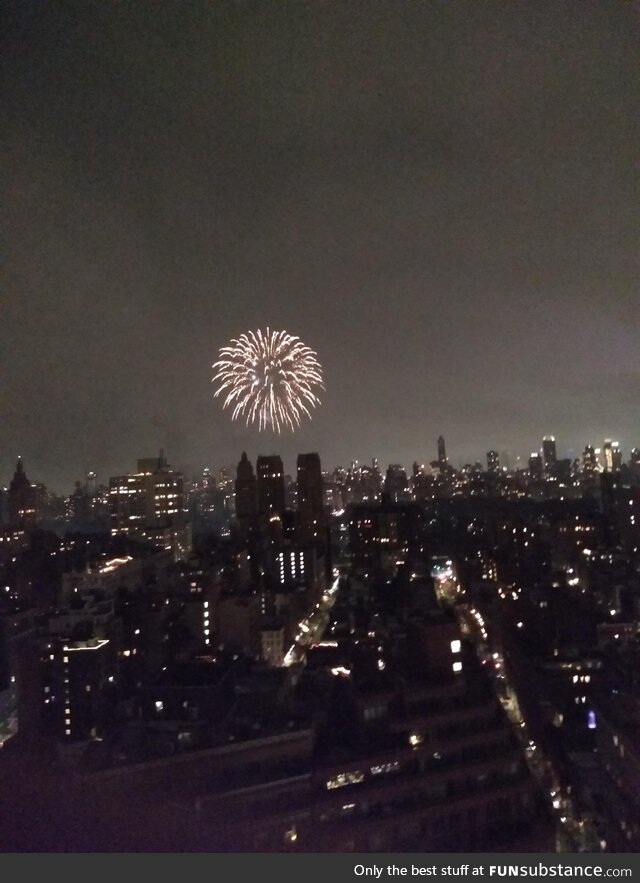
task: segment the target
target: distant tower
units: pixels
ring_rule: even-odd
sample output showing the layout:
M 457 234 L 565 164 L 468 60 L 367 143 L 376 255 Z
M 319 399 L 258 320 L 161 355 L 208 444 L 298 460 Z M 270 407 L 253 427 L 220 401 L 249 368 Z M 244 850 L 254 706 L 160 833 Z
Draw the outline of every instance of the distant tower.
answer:
M 21 458 L 19 456 L 15 471 L 8 490 L 8 513 L 10 526 L 23 526 L 35 520 L 35 490 L 26 476 Z
M 604 461 L 604 468 L 605 472 L 615 472 L 619 471 L 622 465 L 622 455 L 619 444 L 618 442 L 607 439 L 604 443 L 603 451 Z
M 208 490 L 216 490 L 216 479 L 211 473 L 210 467 L 204 467 L 202 474 L 202 485 L 203 489 Z
M 257 491 L 258 515 L 268 516 L 275 514 L 282 516 L 285 510 L 285 492 L 283 462 L 280 456 L 276 455 L 259 456 L 257 462 Z
M 583 452 L 582 459 L 582 465 L 584 473 L 595 473 L 598 468 L 598 464 L 596 452 L 594 447 L 590 445 L 586 445 Z
M 541 455 L 537 452 L 533 452 L 529 459 L 529 474 L 532 479 L 537 480 L 541 479 L 543 476 L 543 463 Z
M 302 536 L 308 540 L 324 540 L 325 519 L 324 514 L 324 486 L 320 459 L 318 453 L 309 453 L 307 454 L 299 454 L 297 460 L 297 500 Z
M 495 450 L 488 451 L 486 456 L 487 464 L 487 471 L 490 473 L 495 474 L 499 472 L 500 466 L 500 460 L 498 452 Z
M 85 486 L 87 495 L 91 498 L 95 498 L 97 491 L 97 477 L 94 471 L 87 472 Z
M 557 463 L 557 453 L 555 437 L 551 436 L 544 436 L 543 440 L 542 451 L 544 467 L 544 471 L 546 475 L 553 475 L 555 471 Z
M 393 501 L 398 502 L 402 501 L 407 497 L 408 487 L 408 481 L 405 469 L 400 464 L 390 464 L 387 469 L 384 487 L 385 492 Z
M 622 452 L 619 445 L 618 441 L 612 441 L 612 471 L 617 472 L 622 468 L 623 463 Z
M 253 518 L 257 513 L 257 495 L 256 480 L 251 462 L 248 459 L 246 452 L 243 452 L 241 459 L 237 467 L 237 475 L 235 483 L 235 493 L 236 515 L 239 518 Z
M 438 461 L 441 466 L 445 466 L 447 463 L 445 440 L 443 436 L 439 436 L 437 441 Z
M 224 466 L 219 469 L 219 485 L 223 490 L 227 490 L 230 486 L 231 480 L 231 467 L 227 466 Z
M 125 536 L 146 541 L 173 553 L 176 560 L 189 554 L 191 550 L 191 528 L 188 524 L 183 476 L 181 472 L 174 471 L 161 451 L 159 456 L 137 459 L 137 472 L 111 477 L 109 481 L 109 507 L 111 536 Z

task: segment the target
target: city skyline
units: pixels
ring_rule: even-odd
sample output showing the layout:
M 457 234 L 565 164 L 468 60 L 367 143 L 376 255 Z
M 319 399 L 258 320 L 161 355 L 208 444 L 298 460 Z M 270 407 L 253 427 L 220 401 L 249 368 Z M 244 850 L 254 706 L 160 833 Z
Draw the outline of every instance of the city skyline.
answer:
M 387 876 L 437 875 L 437 857 L 459 854 L 443 876 L 525 875 L 512 856 L 532 854 L 531 874 L 634 876 L 626 855 L 640 852 L 640 298 L 640 211 L 637 188 L 640 4 L 493 0 L 64 0 L 6 0 L 2 27 L 4 155 L 0 217 L 5 244 L 0 331 L 0 842 L 8 853 L 178 854 L 427 855 L 430 867 L 387 865 Z M 380 877 L 385 868 L 351 861 L 344 873 Z
M 239 450 L 269 447 L 241 425 L 231 427 L 211 389 L 211 364 L 226 341 L 250 327 L 287 327 L 319 354 L 327 389 L 313 422 L 277 444 L 289 463 L 299 450 L 320 450 L 329 463 L 376 456 L 388 462 L 430 456 L 431 440 L 443 431 L 456 459 L 495 447 L 527 454 L 540 429 L 551 430 L 571 448 L 613 435 L 632 447 L 637 423 L 638 355 L 638 209 L 631 185 L 637 153 L 635 40 L 638 12 L 629 4 L 426 4 L 307 4 L 213 5 L 79 4 L 66 7 L 13 1 L 3 39 L 7 88 L 2 119 L 6 142 L 5 184 L 6 302 L 0 334 L 2 373 L 0 465 L 6 475 L 19 452 L 51 486 L 68 486 L 77 476 L 77 464 L 115 474 L 135 452 L 165 448 L 179 463 L 233 462 Z
M 497 457 L 500 471 L 530 471 L 530 457 L 538 455 L 542 464 L 545 460 L 544 443 L 551 439 L 558 460 L 583 461 L 587 449 L 591 449 L 598 468 L 606 472 L 610 468 L 606 456 L 606 445 L 609 441 L 619 453 L 622 463 L 629 463 L 639 448 L 638 444 L 626 447 L 616 438 L 605 438 L 598 445 L 587 441 L 577 449 L 556 448 L 557 440 L 555 436 L 540 436 L 538 448 L 533 447 L 527 454 L 515 454 L 503 448 L 489 447 L 483 452 L 476 452 L 472 457 L 464 458 L 452 454 L 449 444 L 443 436 L 434 441 L 432 450 L 421 457 L 414 456 L 405 461 L 393 456 L 387 460 L 374 455 L 364 458 L 352 457 L 341 463 L 326 462 L 321 452 L 311 448 L 307 451 L 298 450 L 291 458 L 283 457 L 284 473 L 290 477 L 295 475 L 297 458 L 308 453 L 319 454 L 323 465 L 323 473 L 329 475 L 339 469 L 350 469 L 354 466 L 367 468 L 376 463 L 383 477 L 387 466 L 400 465 L 410 477 L 413 466 L 417 464 L 428 472 L 442 460 L 440 442 L 446 443 L 446 453 L 444 461 L 456 470 L 480 464 L 484 470 L 489 470 L 489 459 Z M 181 463 L 169 455 L 172 467 L 182 472 L 187 480 L 196 481 L 205 473 L 211 471 L 212 477 L 217 478 L 219 473 L 231 470 L 231 479 L 239 461 L 247 455 L 251 462 L 263 457 L 282 456 L 276 442 L 283 437 L 274 434 L 273 449 L 247 446 L 233 458 L 226 462 L 212 459 L 208 462 L 195 465 Z M 151 450 L 132 455 L 117 469 L 107 474 L 98 464 L 91 465 L 82 472 L 77 472 L 66 489 L 70 492 L 75 486 L 91 477 L 92 482 L 105 485 L 110 478 L 126 469 L 140 453 L 153 459 L 157 456 Z M 65 495 L 65 489 L 51 486 L 43 477 L 38 475 L 22 455 L 18 454 L 5 472 L 11 477 L 18 461 L 28 470 L 32 483 L 45 485 L 50 492 Z M 9 478 L 3 473 L 0 483 L 0 489 L 9 485 Z M 165 455 L 165 448 L 156 448 L 162 460 Z

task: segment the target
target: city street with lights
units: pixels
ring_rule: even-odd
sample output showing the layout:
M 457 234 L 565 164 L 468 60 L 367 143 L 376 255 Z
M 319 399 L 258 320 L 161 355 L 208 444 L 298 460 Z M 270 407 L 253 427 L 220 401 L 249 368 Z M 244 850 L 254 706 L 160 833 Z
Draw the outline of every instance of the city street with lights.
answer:
M 556 825 L 556 851 L 560 853 L 605 851 L 607 845 L 599 836 L 594 819 L 578 810 L 571 796 L 571 786 L 562 786 L 554 765 L 532 733 L 529 725 L 523 716 L 515 689 L 499 638 L 489 631 L 484 617 L 477 608 L 459 604 L 457 609 L 462 629 L 474 642 L 481 661 L 488 669 L 493 679 L 498 697 L 523 747 L 529 769 L 546 797 Z
M 341 576 L 335 576 L 330 588 L 323 595 L 321 600 L 309 614 L 298 623 L 299 631 L 294 642 L 286 653 L 284 660 L 284 667 L 303 664 L 308 647 L 321 638 L 328 621 L 329 612 L 334 604 Z

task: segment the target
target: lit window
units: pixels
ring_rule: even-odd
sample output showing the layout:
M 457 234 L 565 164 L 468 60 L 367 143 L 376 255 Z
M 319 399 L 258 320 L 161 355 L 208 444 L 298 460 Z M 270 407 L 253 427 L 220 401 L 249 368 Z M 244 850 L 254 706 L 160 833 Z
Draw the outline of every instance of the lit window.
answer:
M 459 640 L 453 640 L 450 645 L 452 654 L 458 654 L 461 650 L 461 641 Z
M 399 762 L 394 761 L 388 763 L 372 766 L 370 769 L 371 774 L 375 776 L 381 775 L 399 771 Z
M 462 671 L 462 662 L 458 661 L 457 661 L 453 663 L 452 668 L 454 672 L 458 672 Z
M 327 790 L 337 789 L 348 785 L 361 783 L 364 779 L 364 774 L 358 770 L 356 771 L 341 773 L 326 782 L 326 786 Z
M 292 843 L 296 842 L 298 835 L 295 826 L 285 832 L 284 838 L 286 842 Z

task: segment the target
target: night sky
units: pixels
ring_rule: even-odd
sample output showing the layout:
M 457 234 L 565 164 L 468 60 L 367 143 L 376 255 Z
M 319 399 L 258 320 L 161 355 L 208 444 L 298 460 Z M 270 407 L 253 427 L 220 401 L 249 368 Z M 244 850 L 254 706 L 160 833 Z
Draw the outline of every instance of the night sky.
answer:
M 29 476 L 64 492 L 91 467 L 103 482 L 163 447 L 170 462 L 190 473 L 238 461 L 240 454 L 281 453 L 290 472 L 299 451 L 319 451 L 325 468 L 378 456 L 382 465 L 435 459 L 437 435 L 444 434 L 453 464 L 483 458 L 489 447 L 527 458 L 546 432 L 556 435 L 560 456 L 613 436 L 627 451 L 640 443 L 638 176 L 638 6 L 631 2 L 439 0 L 223 2 L 11 0 L 3 31 L 4 105 L 2 109 L 5 277 L 0 302 L 0 483 L 6 484 L 21 453 Z M 213 394 L 211 364 L 229 337 L 266 324 L 298 335 L 319 353 L 327 384 L 323 404 L 301 430 L 278 437 L 232 423 Z

